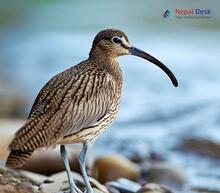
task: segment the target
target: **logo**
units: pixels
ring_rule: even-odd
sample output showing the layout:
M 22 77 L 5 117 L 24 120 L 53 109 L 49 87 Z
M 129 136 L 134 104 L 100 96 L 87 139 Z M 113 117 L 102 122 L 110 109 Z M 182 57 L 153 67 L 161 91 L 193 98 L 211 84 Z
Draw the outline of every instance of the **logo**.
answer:
M 171 16 L 171 12 L 168 10 L 167 10 L 163 13 L 163 17 L 166 18 L 170 17 Z
M 163 18 L 168 18 L 172 16 L 172 18 L 184 19 L 189 18 L 208 18 L 208 19 L 212 17 L 212 10 L 210 9 L 190 8 L 192 9 L 190 9 L 175 8 L 171 10 L 166 10 L 163 14 Z

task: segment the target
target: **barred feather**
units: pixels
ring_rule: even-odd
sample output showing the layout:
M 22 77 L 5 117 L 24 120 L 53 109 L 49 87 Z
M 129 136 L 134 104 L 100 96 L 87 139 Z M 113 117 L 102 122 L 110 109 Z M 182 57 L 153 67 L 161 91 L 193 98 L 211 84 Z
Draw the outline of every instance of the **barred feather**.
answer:
M 18 150 L 12 150 L 9 155 L 6 163 L 6 166 L 10 168 L 18 168 L 22 166 L 23 166 L 23 165 L 32 154 L 34 152 L 25 152 Z

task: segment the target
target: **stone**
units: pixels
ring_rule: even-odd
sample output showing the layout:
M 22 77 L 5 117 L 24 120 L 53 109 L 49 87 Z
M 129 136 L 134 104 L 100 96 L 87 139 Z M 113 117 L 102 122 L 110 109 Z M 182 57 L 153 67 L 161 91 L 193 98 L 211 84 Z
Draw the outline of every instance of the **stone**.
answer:
M 220 144 L 209 139 L 199 138 L 187 138 L 189 139 L 184 139 L 180 145 L 179 143 L 179 145 L 176 149 L 186 152 L 199 154 L 200 155 L 209 157 L 213 159 L 220 159 Z
M 0 172 L 1 174 L 0 179 L 0 183 L 1 185 L 14 184 L 21 182 L 22 179 L 17 176 L 18 175 L 17 172 L 6 168 L 7 167 L 1 166 Z
M 51 180 L 52 178 L 54 182 L 61 181 L 66 181 L 67 179 L 67 175 L 66 171 L 61 171 L 63 172 L 59 172 L 50 176 Z M 83 180 L 81 175 L 75 172 L 72 172 L 73 178 L 77 181 L 83 183 Z
M 0 193 L 31 193 L 29 192 L 25 191 L 27 192 L 22 192 L 15 189 L 16 188 L 11 185 L 0 185 Z
M 103 193 L 109 193 L 109 191 L 107 189 L 104 185 L 100 184 L 101 183 L 96 180 L 96 179 L 89 177 L 89 180 L 92 186 L 97 187 L 95 189 L 102 192 Z
M 68 190 L 69 184 L 68 185 L 67 175 L 65 171 L 61 172 L 60 172 L 49 177 L 55 181 L 52 183 L 44 183 L 40 185 L 40 190 L 44 191 L 46 193 L 57 193 L 63 191 Z M 99 192 L 104 193 L 109 193 L 109 191 L 102 185 L 99 182 L 92 178 L 89 178 L 91 184 L 94 189 L 96 189 L 96 192 L 99 193 Z M 83 179 L 80 174 L 73 172 L 72 173 L 73 177 L 75 182 L 77 186 L 78 187 L 83 191 L 85 188 L 84 184 Z
M 30 180 L 33 184 L 38 185 L 39 185 L 43 183 L 51 183 L 55 181 L 53 179 L 43 175 L 35 173 L 28 171 L 22 170 L 18 172 L 20 173 L 20 175 Z
M 52 149 L 36 151 L 24 165 L 21 169 L 30 171 L 44 175 L 49 176 L 51 175 L 65 170 L 64 164 L 61 158 L 60 153 L 60 149 L 58 145 L 56 148 Z M 78 157 L 81 150 L 80 146 L 74 145 L 66 145 L 69 159 L 70 166 L 72 171 L 80 173 L 80 169 L 78 161 Z M 90 171 L 91 167 L 92 157 L 89 156 L 87 160 L 87 170 Z M 53 163 L 55 164 L 50 164 Z
M 106 193 L 96 188 L 93 188 L 93 193 Z M 109 193 L 109 192 L 108 191 L 108 193 Z
M 3 193 L 17 193 L 14 187 L 13 187 L 9 185 L 0 185 L 0 192 Z
M 151 183 L 149 183 L 145 185 L 140 189 L 135 193 L 173 193 L 167 186 L 159 184 Z
M 50 176 L 51 180 L 52 178 L 54 182 L 52 183 L 44 183 L 40 185 L 40 190 L 42 190 L 46 193 L 57 193 L 61 191 L 67 190 L 69 185 L 68 183 L 67 176 L 66 172 L 64 171 L 63 171 Z M 75 182 L 78 186 L 82 187 L 82 178 L 79 174 L 72 172 L 73 177 Z
M 0 165 L 0 173 L 3 173 L 8 171 L 8 167 L 7 169 L 1 162 Z
M 137 180 L 137 179 L 139 175 L 139 169 L 137 165 L 133 163 L 129 160 L 123 157 L 116 155 L 112 155 L 110 156 L 106 156 L 97 158 L 94 163 L 93 168 L 93 175 L 99 182 L 104 183 L 108 181 L 114 181 L 118 179 L 119 178 L 124 178 L 132 180 Z
M 31 193 L 35 193 L 38 191 L 31 185 L 33 184 L 28 183 L 20 182 L 22 183 L 17 183 L 15 186 L 16 189 L 20 191 L 26 191 Z
M 170 187 L 175 190 L 183 190 L 187 184 L 187 181 L 183 171 L 178 167 L 169 163 L 164 162 L 160 162 L 152 163 L 146 162 L 141 164 L 141 175 L 140 179 L 145 181 L 148 182 L 153 182 L 166 185 Z
M 44 193 L 39 191 L 39 187 L 31 181 L 34 179 L 38 179 L 36 177 L 37 174 L 28 174 L 28 172 L 24 171 L 23 172 L 18 170 L 9 169 L 5 167 L 2 165 L 0 165 L 0 193 L 10 193 L 8 192 L 15 193 Z M 30 179 L 31 177 L 32 179 L 32 180 Z
M 8 185 L 0 185 L 0 193 L 33 193 L 34 190 L 34 193 L 43 193 L 45 192 L 35 190 L 35 187 L 33 187 L 33 189 L 26 188 L 22 185 L 18 185 L 17 189 L 14 185 L 10 184 L 6 184 Z
M 46 184 L 44 184 L 40 185 L 39 189 L 44 192 L 47 193 L 56 193 L 61 192 L 61 190 L 63 187 L 63 183 L 61 182 L 58 183 L 57 181 L 56 183 Z M 67 183 L 65 187 L 66 189 L 67 185 Z
M 120 192 L 117 188 L 113 186 L 109 186 L 108 189 L 110 192 L 111 193 L 120 193 Z
M 195 187 L 197 188 L 193 188 L 191 191 L 194 193 L 194 192 L 203 193 L 220 193 L 220 189 L 212 188 L 210 188 L 206 187 L 208 188 L 202 187 L 203 188 L 199 187 Z
M 127 179 L 121 178 L 116 181 L 108 182 L 107 181 L 106 185 L 108 189 L 111 193 L 122 193 L 120 192 L 127 193 L 134 193 L 142 187 L 139 184 L 129 180 Z

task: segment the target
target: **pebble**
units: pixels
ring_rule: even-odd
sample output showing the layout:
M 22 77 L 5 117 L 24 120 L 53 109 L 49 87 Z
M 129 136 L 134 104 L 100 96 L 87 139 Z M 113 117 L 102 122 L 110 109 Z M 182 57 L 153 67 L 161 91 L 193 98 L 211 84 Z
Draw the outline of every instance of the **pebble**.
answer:
M 16 189 L 21 191 L 21 190 L 30 192 L 31 193 L 36 193 L 38 189 L 39 188 L 35 188 L 37 187 L 32 185 L 33 184 L 28 183 L 20 182 L 22 183 L 17 183 L 15 186 Z
M 69 188 L 66 171 L 64 171 L 54 174 L 49 177 L 42 175 L 37 174 L 32 172 L 19 170 L 21 171 L 9 170 L 1 166 L 1 170 L 4 171 L 3 176 L 3 177 L 10 178 L 6 181 L 11 185 L 7 187 L 9 191 L 11 187 L 11 192 L 6 192 L 0 189 L 0 193 L 61 193 Z M 130 180 L 124 178 L 120 178 L 115 181 L 107 182 L 105 186 L 101 184 L 96 179 L 89 177 L 90 182 L 95 193 L 171 193 L 170 189 L 165 186 L 158 184 L 147 184 L 143 187 L 139 184 Z M 74 180 L 77 186 L 83 191 L 85 190 L 84 182 L 82 177 L 79 173 L 72 172 Z M 114 158 L 113 160 L 118 160 L 118 158 L 116 159 Z M 4 176 L 6 173 L 8 176 Z M 125 159 L 126 160 L 130 162 L 129 160 Z M 120 160 L 122 159 L 120 156 Z M 108 159 L 111 160 L 113 159 Z M 124 159 L 123 162 L 124 164 Z M 0 187 L 1 189 L 1 184 Z
M 146 182 L 153 182 L 166 185 L 170 187 L 175 190 L 183 190 L 187 184 L 187 181 L 183 171 L 177 166 L 174 165 L 166 162 L 160 162 L 152 163 L 146 162 L 141 164 L 141 175 L 140 179 L 145 179 Z
M 121 178 L 116 181 L 108 182 L 106 184 L 107 188 L 111 191 L 109 192 L 116 193 L 134 193 L 142 187 L 139 184 L 124 178 Z
M 100 181 L 99 183 L 96 179 L 89 177 L 89 182 L 90 180 L 91 185 L 97 187 L 97 188 L 94 188 L 98 190 L 99 188 L 99 191 L 102 191 L 104 193 L 109 193 L 109 192 L 105 186 L 101 184 L 100 185 Z
M 2 164 L 0 164 L 0 173 L 4 173 L 5 172 L 9 170 Z
M 9 184 L 7 185 L 0 185 L 0 193 L 45 193 L 41 191 L 37 191 L 36 187 L 31 187 L 31 188 L 20 184 L 16 186 Z
M 112 155 L 110 156 L 106 156 L 97 158 L 94 163 L 93 168 L 93 175 L 99 182 L 104 183 L 110 181 L 114 181 L 118 179 L 119 178 L 124 178 L 132 180 L 137 180 L 137 179 L 139 175 L 139 170 L 138 166 L 129 160 L 123 157 L 116 155 Z
M 67 190 L 69 185 L 68 183 L 67 176 L 66 172 L 64 171 L 63 171 L 50 176 L 51 179 L 53 179 L 53 182 L 51 183 L 44 183 L 40 185 L 40 190 L 42 190 L 46 193 L 57 193 L 61 191 Z M 81 186 L 82 186 L 82 178 L 79 174 L 72 172 L 73 177 L 76 184 L 79 186 L 79 181 Z
M 22 193 L 20 191 L 18 192 L 13 186 L 9 185 L 0 185 L 0 193 Z M 27 193 L 29 192 L 24 192 Z
M 207 188 L 202 187 L 204 188 L 199 187 L 197 188 L 192 188 L 191 192 L 196 193 L 194 192 L 203 193 L 220 193 L 220 189 L 211 188 L 207 187 Z
M 53 179 L 43 175 L 31 172 L 30 171 L 20 170 L 19 173 L 20 171 L 20 175 L 28 179 L 30 179 L 31 182 L 36 185 L 39 185 L 43 183 L 51 183 L 55 181 Z
M 190 138 L 186 139 L 183 139 L 182 144 L 181 142 L 177 148 L 179 150 L 181 150 L 185 152 L 195 153 L 212 158 L 213 159 L 220 159 L 220 144 L 211 140 L 202 138 Z
M 145 185 L 141 188 L 141 189 L 136 192 L 138 193 L 173 193 L 167 186 L 153 183 L 149 183 Z
M 44 175 L 49 176 L 54 174 L 65 170 L 64 164 L 61 158 L 60 153 L 60 149 L 58 145 L 56 148 L 52 149 L 37 151 L 35 152 L 21 169 L 30 171 Z M 72 171 L 80 173 L 80 169 L 78 159 L 79 154 L 81 150 L 81 147 L 77 145 L 66 145 L 69 159 L 70 167 Z M 91 172 L 92 159 L 93 158 L 89 156 L 87 160 L 88 160 L 87 165 L 87 170 Z M 51 163 L 55 163 L 56 164 L 51 164 Z
M 47 184 L 49 183 L 44 183 L 40 185 L 40 190 L 44 191 L 46 193 L 58 193 L 58 192 L 67 190 L 69 186 L 67 178 L 67 175 L 65 171 L 61 172 L 60 172 L 49 177 L 54 180 L 54 182 Z M 93 178 L 89 178 L 92 186 L 96 191 L 98 193 L 109 193 L 109 192 L 105 186 L 104 186 L 94 179 Z M 83 179 L 80 174 L 73 172 L 72 173 L 73 177 L 76 184 L 81 190 L 84 190 L 84 184 Z

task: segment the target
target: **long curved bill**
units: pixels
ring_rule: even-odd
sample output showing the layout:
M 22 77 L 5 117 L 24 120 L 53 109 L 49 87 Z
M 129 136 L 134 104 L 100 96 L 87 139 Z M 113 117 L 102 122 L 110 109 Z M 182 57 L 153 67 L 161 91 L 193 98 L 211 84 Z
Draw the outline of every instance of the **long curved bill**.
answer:
M 149 61 L 153 63 L 164 71 L 168 76 L 171 80 L 174 86 L 176 87 L 178 86 L 178 82 L 176 78 L 172 72 L 161 62 L 149 54 L 137 48 L 132 46 L 132 47 L 129 48 L 129 52 L 132 56 L 133 55 L 140 57 Z

